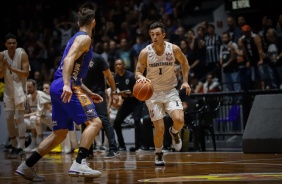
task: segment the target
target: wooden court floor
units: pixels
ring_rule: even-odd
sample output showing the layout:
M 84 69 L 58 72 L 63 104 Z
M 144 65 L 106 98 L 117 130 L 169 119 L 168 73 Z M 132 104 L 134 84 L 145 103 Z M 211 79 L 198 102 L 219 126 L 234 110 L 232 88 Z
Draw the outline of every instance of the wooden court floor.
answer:
M 161 167 L 154 167 L 154 152 L 143 152 L 139 153 L 127 152 L 121 152 L 120 156 L 110 159 L 104 159 L 104 153 L 96 153 L 94 158 L 88 159 L 91 167 L 101 171 L 102 175 L 100 178 L 90 179 L 71 177 L 66 174 L 71 164 L 75 154 L 51 154 L 47 155 L 35 166 L 38 172 L 46 177 L 46 181 L 40 183 L 62 183 L 91 183 L 104 184 L 104 183 L 113 184 L 153 183 L 164 184 L 169 183 L 180 184 L 184 183 L 195 184 L 247 184 L 282 184 L 282 154 L 245 154 L 241 152 L 167 152 L 163 155 L 167 166 Z M 6 153 L 0 150 L 0 184 L 10 184 L 29 183 L 28 181 L 14 174 L 14 173 L 21 160 L 13 159 L 6 159 Z

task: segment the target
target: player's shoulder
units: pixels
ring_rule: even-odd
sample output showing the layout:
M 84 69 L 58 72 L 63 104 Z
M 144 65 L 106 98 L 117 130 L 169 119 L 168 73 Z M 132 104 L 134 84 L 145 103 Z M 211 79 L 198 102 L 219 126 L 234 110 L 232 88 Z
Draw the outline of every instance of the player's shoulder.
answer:
M 181 51 L 180 47 L 178 45 L 171 43 L 170 42 L 173 52 L 176 52 Z
M 27 55 L 27 54 L 24 48 L 18 47 L 16 50 L 16 52 L 21 53 L 23 55 Z
M 82 35 L 78 35 L 75 39 L 75 42 L 77 42 L 82 45 L 87 45 L 91 44 L 91 37 L 89 35 L 85 35 L 81 34 Z
M 146 47 L 142 49 L 139 55 L 142 56 L 147 56 L 147 55 L 149 51 L 147 47 L 146 45 Z

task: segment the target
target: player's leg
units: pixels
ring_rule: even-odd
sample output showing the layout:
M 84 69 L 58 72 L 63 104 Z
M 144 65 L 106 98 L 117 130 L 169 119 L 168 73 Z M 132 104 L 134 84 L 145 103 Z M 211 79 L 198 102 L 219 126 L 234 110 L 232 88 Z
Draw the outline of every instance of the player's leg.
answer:
M 172 137 L 172 142 L 174 147 L 176 151 L 180 151 L 182 147 L 182 141 L 179 134 L 180 130 L 183 128 L 184 124 L 184 115 L 182 103 L 179 97 L 178 93 L 176 89 L 174 89 L 167 93 L 165 98 L 169 100 L 165 105 L 166 112 L 170 115 L 173 121 L 173 125 L 174 126 L 170 127 L 169 131 Z
M 163 143 L 163 138 L 165 129 L 164 124 L 163 117 L 164 119 L 165 113 L 162 103 L 156 102 L 157 98 L 155 100 L 154 97 L 147 101 L 146 100 L 146 104 L 148 108 L 150 117 L 155 129 L 154 134 L 155 155 L 155 166 L 164 166 L 165 164 L 163 157 L 163 151 L 162 153 Z M 155 95 L 156 97 L 159 95 Z
M 72 103 L 71 108 L 66 109 L 68 114 L 77 125 L 85 124 L 87 125 L 81 135 L 80 144 L 77 156 L 70 168 L 68 172 L 69 176 L 78 176 L 89 177 L 93 178 L 101 176 L 101 172 L 93 169 L 89 167 L 86 161 L 86 157 L 88 156 L 90 146 L 93 142 L 95 137 L 98 133 L 102 127 L 102 123 L 95 109 L 95 107 L 91 99 L 85 94 L 81 88 L 77 86 L 73 86 L 73 90 L 74 94 L 72 99 L 70 103 Z M 76 114 L 72 113 L 76 111 Z

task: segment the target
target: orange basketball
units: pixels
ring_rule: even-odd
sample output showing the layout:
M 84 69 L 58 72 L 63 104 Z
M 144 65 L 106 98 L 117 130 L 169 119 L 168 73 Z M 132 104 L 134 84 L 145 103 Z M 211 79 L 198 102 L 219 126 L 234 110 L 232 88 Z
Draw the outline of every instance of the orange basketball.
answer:
M 153 88 L 150 82 L 147 81 L 145 82 L 136 83 L 133 88 L 133 94 L 137 99 L 141 101 L 145 101 L 149 99 L 150 99 L 153 94 Z

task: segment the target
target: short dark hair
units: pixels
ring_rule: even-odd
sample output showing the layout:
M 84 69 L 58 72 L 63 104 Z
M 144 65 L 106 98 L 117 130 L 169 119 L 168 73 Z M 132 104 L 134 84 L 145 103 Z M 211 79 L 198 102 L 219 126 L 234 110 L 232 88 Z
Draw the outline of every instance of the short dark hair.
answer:
M 227 35 L 230 39 L 230 33 L 227 31 L 226 31 L 221 34 L 223 35 Z
M 155 22 L 153 23 L 152 23 L 149 29 L 150 32 L 152 29 L 160 28 L 163 34 L 165 31 L 165 27 L 163 23 L 159 22 Z
M 82 7 L 78 12 L 78 21 L 80 26 L 83 26 L 91 23 L 92 20 L 95 19 L 95 11 L 91 9 L 86 7 Z
M 5 42 L 9 39 L 16 39 L 16 36 L 15 35 L 11 33 L 7 33 L 5 36 Z
M 44 80 L 43 85 L 48 84 L 50 86 L 51 86 L 51 82 L 49 81 L 45 81 Z
M 31 82 L 33 86 L 37 86 L 37 82 L 33 79 L 28 79 L 27 82 Z

